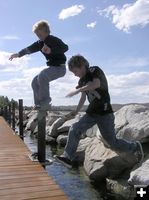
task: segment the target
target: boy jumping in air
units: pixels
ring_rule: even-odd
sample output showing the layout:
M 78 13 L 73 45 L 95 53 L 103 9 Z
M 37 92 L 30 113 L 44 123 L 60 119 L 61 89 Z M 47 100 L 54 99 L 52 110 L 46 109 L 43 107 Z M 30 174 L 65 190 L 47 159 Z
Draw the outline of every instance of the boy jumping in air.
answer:
M 32 82 L 32 87 L 34 95 L 35 110 L 36 109 L 45 110 L 45 111 L 50 109 L 50 105 L 51 99 L 49 92 L 49 82 L 50 82 L 64 76 L 66 72 L 66 67 L 65 65 L 66 61 L 66 57 L 64 53 L 68 50 L 68 46 L 60 39 L 52 35 L 50 35 L 50 29 L 49 25 L 47 21 L 39 21 L 33 25 L 33 32 L 38 36 L 39 40 L 27 47 L 23 49 L 17 53 L 11 55 L 9 59 L 12 60 L 15 58 L 21 57 L 27 54 L 31 54 L 40 51 L 45 57 L 47 61 L 47 63 L 46 61 L 48 67 L 43 70 L 38 74 L 40 75 L 35 76 Z
M 56 160 L 63 164 L 69 168 L 73 167 L 72 166 L 72 160 L 74 159 L 75 155 L 77 149 L 81 134 L 86 131 L 94 125 L 97 124 L 101 134 L 104 139 L 108 144 L 112 150 L 120 152 L 126 152 L 132 154 L 136 157 L 136 162 L 142 162 L 144 156 L 142 146 L 139 142 L 132 142 L 121 139 L 117 139 L 116 137 L 114 125 L 114 115 L 113 113 L 108 90 L 108 85 L 107 80 L 104 73 L 100 68 L 95 66 L 93 67 L 89 67 L 89 63 L 84 57 L 80 55 L 76 55 L 71 58 L 68 63 L 69 70 L 74 73 L 74 75 L 80 78 L 77 88 L 72 92 L 67 95 L 67 97 L 71 97 L 81 92 L 81 97 L 78 105 L 76 109 L 73 113 L 75 116 L 79 112 L 82 107 L 83 106 L 87 96 L 89 103 L 86 113 L 80 120 L 80 121 L 76 123 L 70 128 L 68 140 L 66 145 L 64 153 L 60 156 L 55 156 Z

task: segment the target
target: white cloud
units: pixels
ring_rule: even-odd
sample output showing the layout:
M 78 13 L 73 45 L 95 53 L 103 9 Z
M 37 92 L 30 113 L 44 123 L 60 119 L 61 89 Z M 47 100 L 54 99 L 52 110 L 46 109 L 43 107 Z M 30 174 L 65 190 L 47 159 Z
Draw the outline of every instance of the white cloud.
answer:
M 87 24 L 87 28 L 96 28 L 94 27 L 98 24 L 97 23 L 95 20 L 94 22 Z
M 110 91 L 112 98 L 112 102 L 117 103 L 130 103 L 134 102 L 139 103 L 144 102 L 148 102 L 149 92 L 149 72 L 134 72 L 129 74 L 123 75 L 109 75 L 108 78 L 109 85 Z
M 112 5 L 102 10 L 99 10 L 98 12 L 99 14 L 111 19 L 116 28 L 123 31 L 127 33 L 129 33 L 131 28 L 135 26 L 139 26 L 143 27 L 149 24 L 149 0 L 138 0 L 133 3 L 129 4 L 124 4 L 123 7 L 120 8 L 114 5 Z
M 28 58 L 24 57 L 25 60 L 16 61 L 11 65 L 8 62 L 8 58 L 11 53 L 4 52 L 0 52 L 0 73 L 1 77 L 5 76 L 5 78 L 0 80 L 0 94 L 16 99 L 23 98 L 24 100 L 24 105 L 33 105 L 33 97 L 31 85 L 32 80 L 44 67 L 29 68 L 31 60 L 26 60 Z M 134 72 L 129 74 L 121 75 L 107 75 L 108 79 L 111 97 L 113 103 L 119 103 L 142 102 L 148 102 L 149 94 L 149 72 Z M 50 83 L 50 88 L 51 94 L 53 101 L 52 100 L 53 105 L 74 105 L 78 103 L 79 99 L 79 94 L 73 98 L 65 98 L 65 95 L 76 87 L 78 80 L 72 73 L 67 71 L 67 74 L 62 78 L 56 80 Z M 12 72 L 12 68 L 16 70 L 15 73 L 18 72 L 16 77 L 12 75 L 10 79 L 6 77 L 7 73 Z M 17 69 L 21 64 L 24 68 Z M 24 58 L 19 58 L 22 59 Z M 138 64 L 141 65 L 143 64 Z
M 13 35 L 7 35 L 3 36 L 0 36 L 0 39 L 3 40 L 19 40 L 21 39 L 17 36 Z
M 71 17 L 78 15 L 86 8 L 82 5 L 75 5 L 73 6 L 72 6 L 68 8 L 62 10 L 59 14 L 59 19 L 62 19 L 63 20 L 68 18 Z
M 128 68 L 137 67 L 142 68 L 140 67 L 145 67 L 149 66 L 149 58 L 147 57 L 131 57 L 133 58 L 129 57 L 131 58 L 121 58 L 115 59 L 108 61 L 107 60 L 107 65 L 108 65 L 115 68 Z
M 11 61 L 10 62 L 9 58 L 11 54 L 11 53 L 3 51 L 0 51 L 0 70 L 1 74 L 3 72 L 14 72 L 19 71 L 28 65 L 29 59 L 30 61 L 30 57 L 28 56 L 23 57 L 21 58 L 17 58 Z
M 0 81 L 0 94 L 6 96 L 8 96 L 10 99 L 13 98 L 16 100 L 20 99 L 18 98 L 23 98 L 24 101 L 24 105 L 33 105 L 33 94 L 31 86 L 32 79 L 33 79 L 35 75 L 36 75 L 43 69 L 45 68 L 41 67 L 39 68 L 32 68 L 30 69 L 28 68 L 22 71 L 21 77 L 17 78 L 14 78 L 10 80 Z M 70 99 L 65 97 L 67 93 L 73 90 L 77 84 L 78 80 L 77 78 L 72 75 L 73 74 L 67 71 L 67 73 L 65 76 L 65 77 L 58 79 L 50 83 L 50 92 L 52 99 L 52 104 L 55 105 L 74 105 L 78 103 L 79 99 L 79 95 L 75 97 Z

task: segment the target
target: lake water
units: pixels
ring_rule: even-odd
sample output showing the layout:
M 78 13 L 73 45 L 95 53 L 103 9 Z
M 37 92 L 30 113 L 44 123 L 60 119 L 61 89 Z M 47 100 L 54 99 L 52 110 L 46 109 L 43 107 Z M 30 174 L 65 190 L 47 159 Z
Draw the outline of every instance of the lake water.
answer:
M 68 196 L 69 196 L 70 200 L 113 200 L 118 199 L 122 200 L 122 198 L 119 198 L 114 196 L 106 191 L 106 188 L 104 183 L 99 183 L 101 184 L 95 186 L 92 184 L 90 182 L 83 169 L 83 167 L 79 167 L 78 169 L 68 169 L 62 165 L 54 161 L 51 165 L 46 167 L 46 169 L 49 175 L 54 179 L 56 183 L 60 185 L 60 186 Z M 51 158 L 52 160 L 52 156 L 56 154 L 60 154 L 64 150 L 61 148 L 57 148 L 59 147 L 47 145 L 46 150 L 46 154 L 47 158 Z M 28 136 L 26 136 L 24 141 L 30 149 L 31 151 L 35 152 L 37 149 L 37 140 Z

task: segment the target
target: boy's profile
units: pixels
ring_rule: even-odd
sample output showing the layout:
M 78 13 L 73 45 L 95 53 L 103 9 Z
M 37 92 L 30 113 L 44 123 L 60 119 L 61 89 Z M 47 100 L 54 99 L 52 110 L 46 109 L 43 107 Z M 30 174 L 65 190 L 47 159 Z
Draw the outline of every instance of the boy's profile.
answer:
M 103 138 L 107 143 L 111 149 L 120 152 L 126 152 L 134 155 L 136 159 L 136 162 L 142 162 L 144 156 L 142 146 L 139 142 L 132 142 L 121 139 L 117 139 L 116 137 L 114 123 L 114 116 L 111 105 L 110 100 L 110 96 L 108 90 L 108 85 L 107 80 L 104 73 L 100 68 L 96 66 L 92 67 L 89 67 L 89 63 L 84 57 L 80 55 L 76 55 L 71 58 L 68 63 L 69 70 L 74 73 L 74 75 L 80 78 L 78 85 L 74 91 L 69 93 L 66 97 L 71 97 L 81 92 L 81 97 L 78 105 L 76 109 L 73 113 L 75 116 L 83 106 L 87 96 L 89 103 L 89 105 L 84 116 L 76 123 L 70 128 L 69 132 L 68 139 L 64 152 L 61 156 L 55 156 L 56 160 L 62 163 L 66 166 L 70 168 L 72 167 L 72 160 L 74 159 L 75 155 L 77 149 L 81 134 L 85 132 L 94 125 L 97 124 L 98 127 Z
M 43 21 L 39 21 L 33 25 L 33 32 L 38 36 L 39 40 L 27 47 L 23 49 L 17 53 L 12 54 L 9 59 L 12 60 L 15 58 L 21 57 L 27 54 L 31 54 L 40 51 L 45 57 L 47 62 L 46 62 L 48 67 L 43 70 L 35 77 L 34 78 L 32 82 L 32 85 L 34 96 L 35 109 L 48 110 L 50 109 L 50 105 L 51 99 L 49 92 L 49 82 L 64 76 L 66 72 L 66 68 L 65 65 L 66 61 L 66 57 L 64 53 L 68 50 L 68 46 L 60 39 L 59 38 L 52 35 L 50 35 L 50 29 L 49 25 L 47 21 L 41 20 Z

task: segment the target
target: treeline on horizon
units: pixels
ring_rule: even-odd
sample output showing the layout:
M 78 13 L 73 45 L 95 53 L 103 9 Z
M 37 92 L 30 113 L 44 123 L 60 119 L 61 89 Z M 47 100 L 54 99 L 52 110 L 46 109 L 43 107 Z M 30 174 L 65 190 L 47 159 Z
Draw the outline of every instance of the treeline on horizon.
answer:
M 6 106 L 8 106 L 13 103 L 15 103 L 15 107 L 18 108 L 18 102 L 13 99 L 10 100 L 7 96 L 1 96 L 0 94 L 0 108 L 2 108 Z
M 18 102 L 13 99 L 10 100 L 7 96 L 1 96 L 0 94 L 0 108 L 2 108 L 6 106 L 8 106 L 14 102 L 15 102 L 15 107 L 18 108 Z M 52 106 L 52 111 L 72 111 L 76 109 L 77 105 L 70 105 L 64 106 L 60 105 L 62 106 Z M 113 110 L 116 111 L 123 107 L 123 106 L 133 104 L 135 103 L 130 103 L 128 104 L 112 104 Z M 82 109 L 80 110 L 83 112 L 85 112 L 87 108 L 88 105 L 84 105 Z M 24 106 L 25 111 L 26 110 L 29 110 L 33 108 L 32 106 Z M 149 108 L 149 103 L 141 103 L 139 104 L 144 105 Z

